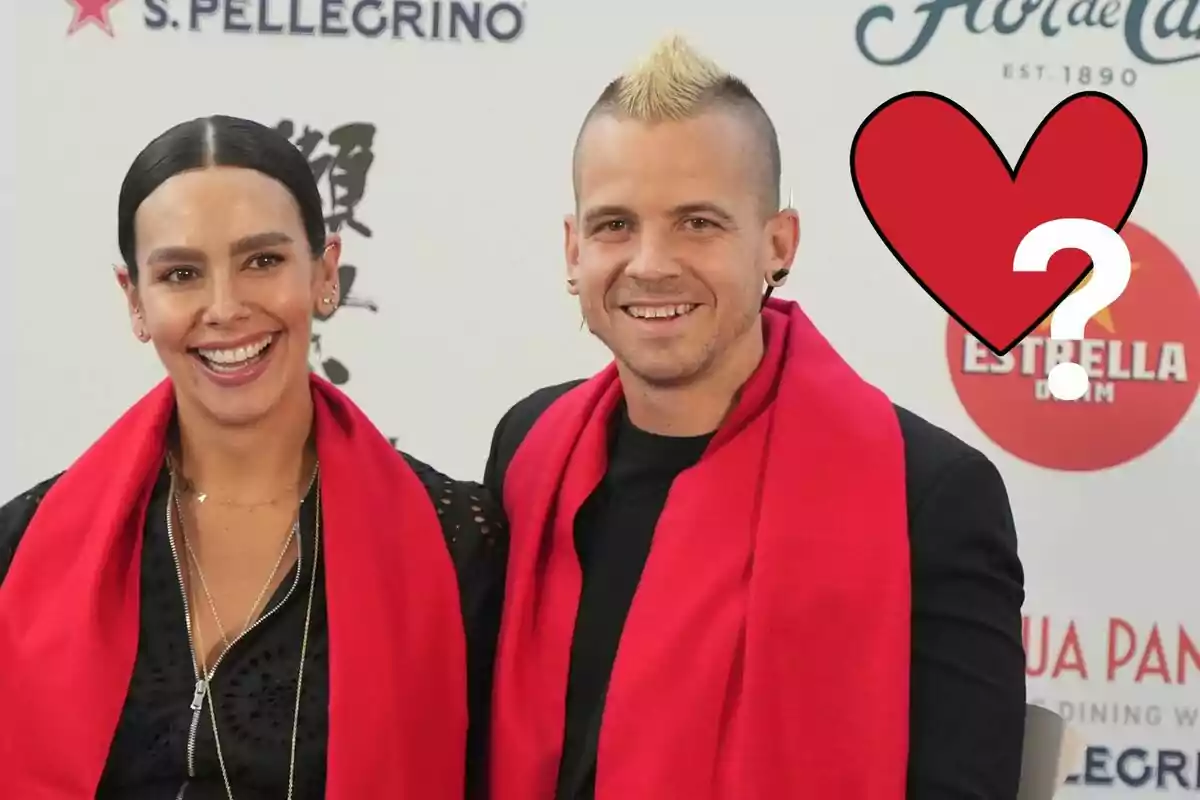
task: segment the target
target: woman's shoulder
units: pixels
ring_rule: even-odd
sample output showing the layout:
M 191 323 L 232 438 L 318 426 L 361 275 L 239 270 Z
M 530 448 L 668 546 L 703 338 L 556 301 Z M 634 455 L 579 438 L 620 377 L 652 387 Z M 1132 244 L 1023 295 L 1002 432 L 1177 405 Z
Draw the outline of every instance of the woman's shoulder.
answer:
M 463 522 L 462 516 L 469 518 L 473 528 L 478 528 L 481 534 L 488 535 L 497 527 L 503 525 L 500 508 L 486 488 L 481 483 L 455 479 L 407 453 L 401 452 L 402 456 L 424 485 L 438 508 L 439 515 L 444 519 L 452 515 L 456 522 Z
M 407 463 L 425 486 L 437 511 L 449 546 L 456 560 L 475 558 L 481 552 L 492 552 L 506 541 L 505 522 L 501 506 L 481 483 L 454 479 L 409 454 L 401 452 Z
M 0 583 L 2 583 L 15 556 L 15 552 L 29 525 L 46 494 L 63 473 L 59 473 L 39 483 L 0 506 Z

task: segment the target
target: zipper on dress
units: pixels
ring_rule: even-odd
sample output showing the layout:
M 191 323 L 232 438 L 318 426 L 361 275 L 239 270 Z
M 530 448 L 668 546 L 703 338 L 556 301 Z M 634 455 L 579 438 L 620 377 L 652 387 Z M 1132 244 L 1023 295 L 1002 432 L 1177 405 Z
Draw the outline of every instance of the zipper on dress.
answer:
M 172 509 L 179 511 L 175 493 L 172 486 L 166 514 L 167 532 L 182 599 L 193 671 L 196 682 L 190 707 L 192 714 L 187 742 L 187 769 L 189 779 L 195 778 L 195 751 L 198 728 L 208 687 L 225 655 L 242 639 L 290 599 L 299 583 L 303 567 L 303 546 L 300 537 L 300 521 L 298 517 L 295 523 L 295 531 L 298 544 L 298 553 L 294 579 L 283 599 L 277 603 L 238 636 L 230 644 L 218 657 L 205 678 L 201 673 L 191 633 L 192 627 L 190 606 L 183 577 L 182 566 L 175 540 Z M 182 800 L 190 782 L 186 780 L 175 800 Z

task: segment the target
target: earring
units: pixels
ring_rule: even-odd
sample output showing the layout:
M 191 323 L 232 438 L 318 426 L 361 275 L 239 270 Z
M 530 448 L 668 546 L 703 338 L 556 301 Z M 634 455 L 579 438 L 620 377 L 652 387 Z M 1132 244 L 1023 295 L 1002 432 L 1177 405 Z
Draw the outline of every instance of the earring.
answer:
M 322 298 L 324 303 L 332 308 L 336 308 L 337 304 L 337 299 L 334 297 L 328 297 Z

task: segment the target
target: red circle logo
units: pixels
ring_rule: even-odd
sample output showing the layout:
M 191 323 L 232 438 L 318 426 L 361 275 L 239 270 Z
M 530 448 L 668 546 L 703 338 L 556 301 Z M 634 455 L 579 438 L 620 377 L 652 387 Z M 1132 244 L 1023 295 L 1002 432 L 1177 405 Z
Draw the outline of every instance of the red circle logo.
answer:
M 1088 321 L 1083 342 L 1050 340 L 1049 319 L 1003 357 L 997 357 L 953 320 L 948 321 L 946 352 L 954 387 L 970 418 L 994 443 L 1016 457 L 1042 467 L 1067 471 L 1092 471 L 1116 466 L 1141 456 L 1166 438 L 1182 419 L 1197 395 L 1197 378 L 1189 367 L 1188 354 L 1200 353 L 1200 293 L 1183 263 L 1165 244 L 1140 227 L 1128 222 L 1120 233 L 1131 254 L 1134 272 L 1122 297 Z M 1087 393 L 1077 401 L 1059 401 L 1049 394 L 1046 375 L 1056 364 L 1068 361 L 1084 365 L 1090 379 Z

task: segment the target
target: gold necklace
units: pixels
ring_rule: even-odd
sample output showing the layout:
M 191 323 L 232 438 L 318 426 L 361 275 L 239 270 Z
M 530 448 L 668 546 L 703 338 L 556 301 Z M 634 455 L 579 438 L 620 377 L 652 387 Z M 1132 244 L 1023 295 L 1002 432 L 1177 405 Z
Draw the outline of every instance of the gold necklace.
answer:
M 216 752 L 228 798 L 234 800 L 231 784 L 220 744 L 214 704 L 209 688 L 218 666 L 228 648 L 214 661 L 212 668 L 202 673 L 197 655 L 197 646 L 203 646 L 202 637 L 192 638 L 192 616 L 174 533 L 174 516 L 178 514 L 181 527 L 183 521 L 177 489 L 175 472 L 171 471 L 171 484 L 168 497 L 166 517 L 167 532 L 184 605 L 185 623 L 189 632 L 188 640 L 196 686 L 191 705 L 193 716 L 189 736 L 187 759 L 189 779 L 194 777 L 194 745 L 199 714 L 207 696 Z M 314 562 L 312 566 L 301 646 L 289 757 L 289 771 L 287 800 L 292 800 L 294 792 L 297 738 L 302 687 L 316 583 L 317 565 L 320 555 L 321 521 L 321 500 L 318 483 L 315 504 L 314 544 Z M 319 479 L 319 466 L 315 466 L 312 480 L 315 484 Z M 260 617 L 243 632 L 242 637 L 264 618 Z M 302 562 L 298 559 L 297 576 L 298 581 Z
M 189 573 L 194 571 L 206 599 L 209 610 L 220 634 L 225 649 L 217 656 L 218 660 L 232 645 L 225 632 L 225 626 L 219 616 L 214 597 L 209 588 L 199 561 L 187 535 L 186 526 L 181 525 L 182 538 L 189 557 Z M 281 550 L 273 567 L 248 613 L 241 632 L 235 637 L 234 641 L 244 636 L 254 621 L 260 605 L 264 600 L 284 559 L 290 548 L 292 541 L 297 537 L 300 523 L 298 507 L 297 512 Z M 316 477 L 316 470 L 314 466 L 304 497 L 310 492 Z M 200 630 L 198 621 L 194 621 L 193 636 L 198 636 Z M 207 659 L 207 649 L 201 646 L 198 651 Z M 177 505 L 177 512 L 182 519 L 183 509 Z
M 300 482 L 295 482 L 287 485 L 274 495 L 264 500 L 247 502 L 225 498 L 217 498 L 205 491 L 200 490 L 192 481 L 183 474 L 181 465 L 178 459 L 170 452 L 167 457 L 169 470 L 178 480 L 180 490 L 185 493 L 195 498 L 197 502 L 203 504 L 210 501 L 219 506 L 244 509 L 252 509 L 275 505 L 287 495 L 300 487 Z M 311 490 L 312 480 L 311 474 L 307 485 Z
M 225 627 L 219 616 L 214 598 L 208 586 L 198 558 L 195 553 L 186 534 L 186 527 L 181 526 L 182 537 L 190 560 L 190 565 L 196 576 L 207 601 L 210 613 L 213 618 L 221 637 L 224 649 L 218 658 L 232 645 L 225 632 Z M 297 534 L 299 526 L 299 514 L 291 526 L 288 535 L 273 567 L 249 611 L 241 632 L 235 637 L 234 641 L 244 636 L 254 620 L 258 610 L 274 580 L 277 573 Z M 193 635 L 199 637 L 200 631 L 198 621 L 194 621 Z M 207 650 L 200 645 L 199 652 L 207 655 Z

